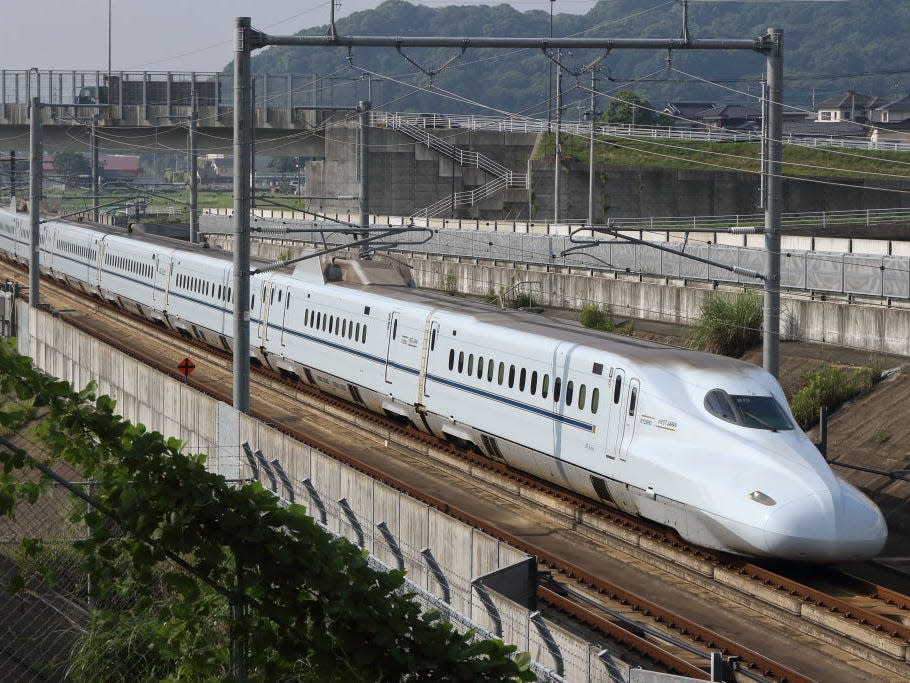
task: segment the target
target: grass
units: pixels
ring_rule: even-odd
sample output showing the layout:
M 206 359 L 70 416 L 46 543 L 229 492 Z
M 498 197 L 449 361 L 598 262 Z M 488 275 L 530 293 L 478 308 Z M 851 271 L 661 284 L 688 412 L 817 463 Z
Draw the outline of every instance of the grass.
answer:
M 790 398 L 790 404 L 794 417 L 803 429 L 808 429 L 818 422 L 820 409 L 823 405 L 832 411 L 844 403 L 868 392 L 879 380 L 881 373 L 872 366 L 866 366 L 850 369 L 840 366 L 826 364 L 819 368 L 808 372 L 803 377 L 803 386 Z
M 189 192 L 185 190 L 175 191 L 166 190 L 155 192 L 154 196 L 148 197 L 150 201 L 148 208 L 152 210 L 172 207 L 178 210 L 177 216 L 185 222 L 189 221 Z M 64 208 L 69 211 L 91 207 L 90 190 L 68 190 L 61 195 L 49 195 L 46 200 L 48 208 L 53 211 Z M 307 205 L 306 199 L 295 197 L 274 197 L 269 193 L 260 191 L 257 195 L 257 208 L 268 209 L 304 210 Z M 233 207 L 233 193 L 229 190 L 223 191 L 200 191 L 197 198 L 199 209 L 229 209 Z M 132 201 L 142 192 L 120 190 L 110 191 L 105 190 L 101 203 L 109 203 L 121 199 L 124 203 Z M 147 220 L 156 221 L 158 217 L 149 216 Z
M 738 142 L 713 142 L 642 138 L 599 137 L 595 142 L 595 163 L 615 164 L 624 166 L 678 168 L 759 172 L 760 149 L 758 143 Z M 793 145 L 783 145 L 783 174 L 795 176 L 859 177 L 875 174 L 886 174 L 910 179 L 910 153 L 872 150 L 844 150 L 824 147 L 812 148 Z M 589 138 L 567 135 L 562 137 L 563 157 L 587 163 L 589 159 Z M 535 157 L 542 158 L 553 155 L 554 135 L 547 134 L 538 148 Z
M 602 307 L 594 303 L 588 303 L 583 306 L 578 315 L 578 319 L 581 324 L 588 328 L 595 329 L 606 332 L 631 335 L 634 330 L 634 324 L 631 320 L 619 325 L 614 318 L 610 306 L 604 306 Z
M 750 292 L 742 292 L 733 299 L 717 295 L 705 300 L 701 307 L 699 316 L 694 325 L 690 337 L 690 342 L 693 347 L 705 351 L 733 357 L 738 357 L 760 342 L 763 311 L 762 297 Z

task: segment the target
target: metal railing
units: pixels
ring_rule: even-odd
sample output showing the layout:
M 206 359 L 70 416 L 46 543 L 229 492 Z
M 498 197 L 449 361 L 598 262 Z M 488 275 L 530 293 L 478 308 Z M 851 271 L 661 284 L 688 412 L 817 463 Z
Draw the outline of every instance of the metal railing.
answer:
M 212 72 L 145 71 L 141 72 L 117 71 L 112 73 L 114 104 L 141 105 L 190 104 L 184 93 L 188 93 L 199 83 L 199 90 L 205 90 L 209 101 L 199 103 L 203 106 L 233 107 L 233 74 Z M 365 87 L 359 78 L 321 76 L 317 74 L 282 74 L 270 73 L 253 75 L 253 86 L 257 107 L 280 109 L 298 107 L 335 106 L 339 101 L 348 104 L 357 100 L 359 90 Z M 86 87 L 95 88 L 107 86 L 107 72 L 102 70 L 87 71 L 65 70 L 0 70 L 0 105 L 27 105 L 33 96 L 38 96 L 43 104 L 74 105 L 81 90 Z M 178 102 L 174 99 L 180 97 L 188 101 Z
M 393 127 L 394 121 L 401 120 L 413 126 L 428 128 L 445 128 L 518 133 L 544 133 L 556 131 L 556 124 L 550 121 L 525 117 L 504 117 L 446 114 L 402 114 L 373 111 L 371 119 L 372 124 Z M 630 137 L 690 141 L 719 142 L 760 142 L 761 136 L 759 131 L 734 131 L 703 126 L 693 127 L 658 126 L 636 126 L 628 124 L 595 125 L 594 135 L 601 136 Z M 826 147 L 888 151 L 910 151 L 910 142 L 873 141 L 865 137 L 807 136 L 786 134 L 782 137 L 782 143 L 808 147 Z M 591 124 L 582 122 L 562 122 L 559 128 L 562 133 L 585 137 L 591 135 Z

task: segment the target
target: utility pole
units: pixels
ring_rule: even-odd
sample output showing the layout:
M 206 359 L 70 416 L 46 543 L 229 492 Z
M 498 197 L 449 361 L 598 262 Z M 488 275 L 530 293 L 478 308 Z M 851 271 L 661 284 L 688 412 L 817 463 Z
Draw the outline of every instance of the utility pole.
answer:
M 98 143 L 97 130 L 98 114 L 93 114 L 90 129 L 91 165 L 91 180 L 93 211 L 92 213 L 95 224 L 99 221 L 99 184 L 98 180 L 99 176 L 99 166 Z
M 590 110 L 589 108 L 590 124 L 589 161 L 588 215 L 588 226 L 593 225 L 593 200 L 594 178 L 594 134 L 597 115 L 596 106 L 596 70 L 592 67 L 591 75 Z
M 552 82 L 553 68 L 553 61 L 549 59 L 548 72 L 547 110 L 547 129 L 549 133 L 551 128 L 550 124 L 552 117 L 552 106 L 553 86 Z M 549 27 L 549 36 L 552 41 L 553 35 L 553 13 L 555 0 L 550 0 Z
M 234 213 L 233 256 L 233 376 L 233 404 L 235 409 L 242 413 L 249 413 L 250 407 L 249 391 L 250 377 L 250 231 L 251 95 L 250 67 L 252 46 L 252 33 L 249 17 L 238 17 L 235 21 L 234 97 L 234 129 L 234 186 L 233 209 Z M 240 666 L 236 661 L 240 653 L 232 653 L 235 666 Z
M 554 224 L 558 224 L 559 220 L 559 188 L 561 155 L 561 107 L 562 109 L 561 75 L 562 67 L 560 66 L 561 50 L 557 50 L 556 91 L 556 118 L 555 141 L 554 193 Z
M 779 377 L 780 283 L 781 208 L 782 183 L 781 179 L 783 71 L 783 30 L 769 27 L 770 50 L 767 57 L 768 124 L 767 129 L 768 143 L 766 195 L 765 234 L 766 262 L 766 275 L 763 311 L 764 323 L 763 348 L 763 368 L 775 377 Z
M 360 176 L 359 201 L 361 237 L 366 237 L 370 226 L 369 170 L 370 122 L 371 101 L 359 101 L 359 126 Z
M 40 302 L 39 279 L 40 279 L 39 256 L 40 203 L 42 192 L 43 151 L 42 130 L 40 115 L 41 104 L 38 96 L 32 98 L 30 116 L 30 182 L 29 205 L 30 228 L 29 293 L 29 305 L 36 308 Z
M 10 186 L 11 199 L 14 200 L 16 195 L 16 184 L 15 180 L 16 168 L 16 154 L 15 150 L 11 150 L 10 153 L 9 164 Z
M 191 93 L 192 107 L 189 125 L 189 162 L 190 184 L 190 242 L 196 244 L 199 240 L 198 184 L 198 145 L 197 134 L 199 114 L 198 109 L 198 98 L 195 90 Z

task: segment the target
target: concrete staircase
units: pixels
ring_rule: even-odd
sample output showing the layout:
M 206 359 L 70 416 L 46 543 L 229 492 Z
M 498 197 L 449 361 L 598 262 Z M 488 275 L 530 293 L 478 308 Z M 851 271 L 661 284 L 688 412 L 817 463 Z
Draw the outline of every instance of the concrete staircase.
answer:
M 474 189 L 455 193 L 436 202 L 411 215 L 410 218 L 426 218 L 448 212 L 454 209 L 470 207 L 496 194 L 508 189 L 529 189 L 528 174 L 514 172 L 498 162 L 480 153 L 459 148 L 434 135 L 423 127 L 415 124 L 422 120 L 420 115 L 410 116 L 386 115 L 374 122 L 400 131 L 418 142 L 456 162 L 463 167 L 475 167 L 493 176 L 492 180 Z

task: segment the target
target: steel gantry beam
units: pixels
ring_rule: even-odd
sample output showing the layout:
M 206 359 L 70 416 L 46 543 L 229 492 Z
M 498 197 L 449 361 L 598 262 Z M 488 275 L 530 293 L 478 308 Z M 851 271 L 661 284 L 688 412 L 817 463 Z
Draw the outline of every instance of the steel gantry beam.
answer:
M 567 50 L 589 49 L 609 51 L 621 49 L 662 50 L 747 50 L 766 55 L 770 95 L 769 118 L 769 170 L 766 184 L 769 199 L 766 214 L 766 242 L 769 262 L 765 296 L 765 314 L 779 312 L 780 136 L 782 62 L 782 30 L 769 29 L 767 34 L 751 39 L 691 39 L 687 30 L 680 39 L 585 38 L 348 36 L 338 35 L 333 20 L 328 35 L 308 35 L 274 36 L 252 28 L 250 17 L 237 17 L 235 21 L 234 88 L 234 341 L 234 407 L 243 412 L 249 412 L 249 362 L 250 274 L 249 255 L 251 178 L 249 165 L 251 138 L 249 114 L 251 99 L 251 56 L 253 51 L 270 46 L 323 47 L 455 48 L 463 51 L 469 48 Z M 766 369 L 776 376 L 779 321 L 766 320 L 764 344 L 774 346 L 773 353 L 765 352 Z M 362 207 L 362 213 L 369 213 L 368 207 Z

